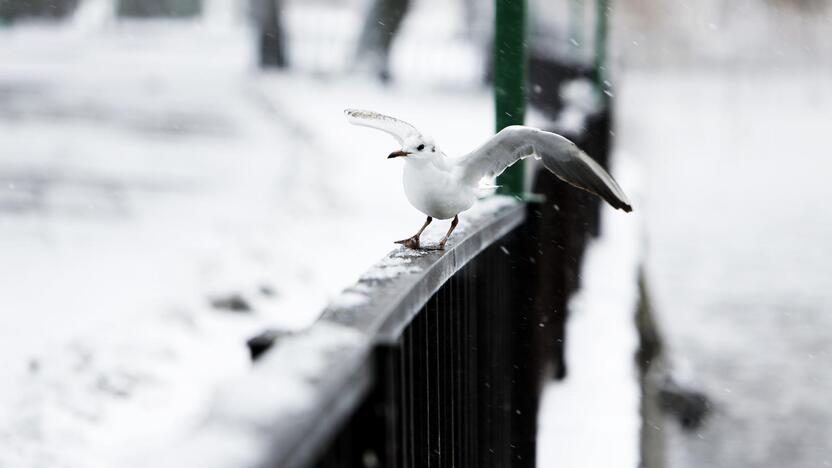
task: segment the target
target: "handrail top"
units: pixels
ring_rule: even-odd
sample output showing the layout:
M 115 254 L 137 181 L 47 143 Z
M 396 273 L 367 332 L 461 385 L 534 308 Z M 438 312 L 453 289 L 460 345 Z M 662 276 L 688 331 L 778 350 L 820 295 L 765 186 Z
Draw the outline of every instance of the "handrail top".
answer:
M 414 250 L 403 247 L 394 250 L 383 259 L 364 273 L 356 284 L 345 289 L 324 311 L 320 320 L 352 328 L 378 343 L 387 343 L 395 341 L 401 332 L 435 292 L 455 273 L 483 250 L 507 234 L 525 220 L 525 205 L 510 196 L 496 195 L 480 201 L 474 208 L 460 215 L 460 225 L 444 250 Z

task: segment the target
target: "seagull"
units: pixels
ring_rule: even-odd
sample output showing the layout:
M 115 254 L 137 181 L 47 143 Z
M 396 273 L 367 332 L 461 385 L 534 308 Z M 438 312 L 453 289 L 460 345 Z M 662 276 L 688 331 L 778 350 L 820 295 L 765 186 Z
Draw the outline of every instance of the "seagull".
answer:
M 460 157 L 448 157 L 437 146 L 432 138 L 420 132 L 407 122 L 372 111 L 353 109 L 345 109 L 345 115 L 351 124 L 382 130 L 394 137 L 402 148 L 389 154 L 388 159 L 402 157 L 405 161 L 403 175 L 404 192 L 411 205 L 426 215 L 427 219 L 417 233 L 410 237 L 394 242 L 412 249 L 420 249 L 420 235 L 434 219 L 453 219 L 446 234 L 436 247 L 427 250 L 442 250 L 459 222 L 459 214 L 471 208 L 480 196 L 482 179 L 496 177 L 517 161 L 531 156 L 542 161 L 542 165 L 562 180 L 576 187 L 598 195 L 615 208 L 628 212 L 632 211 L 631 204 L 615 180 L 595 161 L 564 136 L 531 127 L 516 125 L 504 128 L 474 151 Z

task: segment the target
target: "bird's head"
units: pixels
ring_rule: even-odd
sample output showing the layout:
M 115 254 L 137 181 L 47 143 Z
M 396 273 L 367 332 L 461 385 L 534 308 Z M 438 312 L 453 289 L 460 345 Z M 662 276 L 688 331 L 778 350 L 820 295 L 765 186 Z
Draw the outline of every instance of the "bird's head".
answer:
M 421 133 L 414 127 L 408 123 L 392 117 L 372 111 L 356 109 L 345 109 L 345 114 L 349 122 L 353 124 L 382 130 L 395 138 L 401 146 L 400 150 L 390 153 L 387 159 L 400 157 L 410 160 L 430 160 L 444 155 L 436 145 L 432 138 Z
M 388 157 L 388 159 L 392 158 L 405 157 L 409 159 L 431 159 L 442 154 L 431 137 L 421 135 L 414 135 L 404 140 L 401 150 L 391 153 Z

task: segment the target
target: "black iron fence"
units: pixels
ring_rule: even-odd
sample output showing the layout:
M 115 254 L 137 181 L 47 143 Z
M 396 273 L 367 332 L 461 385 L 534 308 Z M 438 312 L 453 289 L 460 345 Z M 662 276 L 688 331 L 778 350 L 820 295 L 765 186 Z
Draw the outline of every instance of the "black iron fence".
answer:
M 433 295 L 420 295 L 417 302 L 424 302 L 413 317 L 394 314 L 382 328 L 374 355 L 376 369 L 374 385 L 362 407 L 348 422 L 318 463 L 320 467 L 378 466 L 397 467 L 533 466 L 534 438 L 528 431 L 535 425 L 537 396 L 543 373 L 528 345 L 539 341 L 541 323 L 532 323 L 529 258 L 523 250 L 526 224 L 520 224 L 505 236 L 499 237 L 450 276 Z M 439 267 L 445 273 L 459 265 L 449 265 Z M 519 213 L 524 207 L 515 206 L 509 211 Z

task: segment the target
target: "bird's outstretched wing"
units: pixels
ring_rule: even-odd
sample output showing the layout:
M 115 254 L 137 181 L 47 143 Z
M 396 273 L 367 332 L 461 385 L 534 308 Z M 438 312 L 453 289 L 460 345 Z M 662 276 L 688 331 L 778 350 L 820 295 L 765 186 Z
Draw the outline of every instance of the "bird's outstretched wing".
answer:
M 344 112 L 349 122 L 355 125 L 364 126 L 381 130 L 391 135 L 398 141 L 400 145 L 404 145 L 404 141 L 411 137 L 420 135 L 420 132 L 408 123 L 389 116 L 371 111 L 354 109 L 346 109 Z
M 475 183 L 484 177 L 494 177 L 519 160 L 531 156 L 540 158 L 544 166 L 562 180 L 576 187 L 598 195 L 615 208 L 630 212 L 632 208 L 626 196 L 615 180 L 595 161 L 578 148 L 574 143 L 560 135 L 525 126 L 509 126 L 502 130 L 479 148 L 457 160 L 464 179 L 471 183 Z

